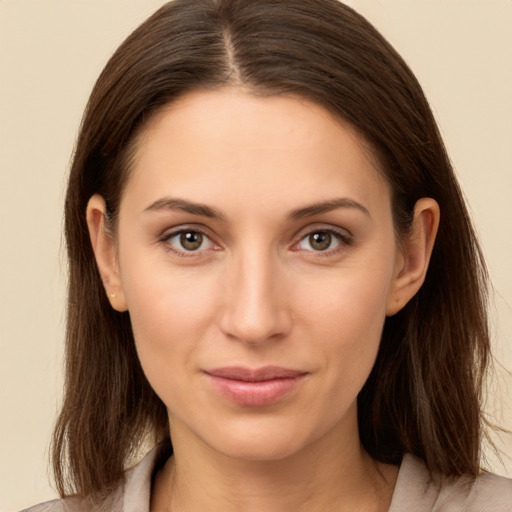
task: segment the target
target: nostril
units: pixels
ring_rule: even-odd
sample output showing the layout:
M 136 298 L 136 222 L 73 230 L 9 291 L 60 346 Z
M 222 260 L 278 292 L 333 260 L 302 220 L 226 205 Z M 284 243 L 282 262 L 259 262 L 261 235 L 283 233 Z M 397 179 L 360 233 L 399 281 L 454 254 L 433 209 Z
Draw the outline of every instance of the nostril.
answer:
M 224 315 L 222 321 L 221 327 L 226 336 L 247 344 L 258 344 L 270 341 L 276 341 L 284 337 L 289 333 L 292 321 L 291 315 L 282 310 L 265 307 L 260 308 L 259 312 L 251 311 L 242 312 L 240 306 L 234 310 Z

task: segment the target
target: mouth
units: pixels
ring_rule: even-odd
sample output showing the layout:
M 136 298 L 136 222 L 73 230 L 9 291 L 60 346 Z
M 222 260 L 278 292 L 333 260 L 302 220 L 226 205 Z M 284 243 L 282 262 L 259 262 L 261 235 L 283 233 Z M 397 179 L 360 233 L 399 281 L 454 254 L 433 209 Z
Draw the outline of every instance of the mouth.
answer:
M 241 367 L 226 367 L 209 370 L 204 372 L 215 390 L 225 398 L 239 405 L 251 407 L 265 406 L 278 402 L 297 388 L 306 376 L 308 372 L 274 366 L 268 366 L 255 369 Z

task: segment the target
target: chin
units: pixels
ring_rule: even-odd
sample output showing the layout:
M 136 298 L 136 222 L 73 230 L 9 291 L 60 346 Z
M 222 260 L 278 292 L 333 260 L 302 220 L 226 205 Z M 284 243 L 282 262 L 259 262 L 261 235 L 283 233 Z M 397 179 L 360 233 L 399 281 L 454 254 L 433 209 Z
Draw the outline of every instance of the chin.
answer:
M 304 448 L 304 444 L 291 442 L 287 439 L 280 440 L 275 438 L 268 442 L 262 439 L 245 439 L 235 440 L 217 447 L 210 446 L 227 457 L 240 460 L 266 462 L 283 460 L 293 456 L 298 453 Z
M 203 440 L 211 448 L 227 457 L 249 461 L 273 461 L 282 460 L 293 456 L 301 452 L 323 436 L 321 432 L 309 432 L 298 419 L 292 422 L 276 418 L 257 418 L 252 421 L 236 421 L 234 425 L 229 426 L 226 422 L 219 422 L 221 429 L 210 430 Z

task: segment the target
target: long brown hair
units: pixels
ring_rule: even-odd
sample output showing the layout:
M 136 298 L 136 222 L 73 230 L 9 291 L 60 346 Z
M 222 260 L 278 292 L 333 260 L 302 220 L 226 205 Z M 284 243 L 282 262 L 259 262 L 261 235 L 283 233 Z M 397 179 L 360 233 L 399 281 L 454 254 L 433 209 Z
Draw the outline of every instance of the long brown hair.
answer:
M 110 218 L 115 221 L 134 150 L 134 137 L 156 110 L 192 89 L 242 85 L 257 94 L 292 94 L 311 99 L 352 124 L 367 139 L 392 189 L 395 228 L 399 237 L 407 234 L 415 202 L 422 197 L 433 197 L 441 207 L 441 223 L 426 280 L 420 291 L 400 313 L 386 320 L 376 364 L 358 399 L 360 438 L 365 449 L 378 461 L 398 464 L 406 451 L 423 459 L 429 469 L 447 475 L 478 474 L 482 416 L 480 405 L 482 379 L 488 361 L 489 341 L 486 311 L 486 270 L 469 216 L 430 108 L 415 77 L 398 54 L 365 19 L 337 0 L 176 0 L 165 5 L 129 36 L 109 61 L 95 85 L 84 116 L 70 174 L 65 209 L 65 230 L 69 261 L 69 280 L 65 400 L 54 432 L 53 465 L 60 494 L 94 494 L 120 478 L 129 460 L 144 439 L 160 440 L 169 436 L 166 409 L 146 380 L 135 351 L 129 313 L 114 312 L 106 298 L 89 241 L 85 212 L 88 199 L 97 192 L 105 198 Z

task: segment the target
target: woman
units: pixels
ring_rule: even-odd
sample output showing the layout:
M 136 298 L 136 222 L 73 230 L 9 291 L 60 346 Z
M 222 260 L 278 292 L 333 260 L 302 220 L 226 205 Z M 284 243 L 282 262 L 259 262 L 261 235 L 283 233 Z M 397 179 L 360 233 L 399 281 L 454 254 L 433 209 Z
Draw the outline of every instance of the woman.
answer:
M 453 510 L 512 511 L 512 482 L 480 471 L 480 443 L 482 434 L 481 389 L 489 348 L 486 314 L 486 273 L 477 240 L 428 104 L 415 78 L 400 57 L 364 19 L 336 0 L 277 1 L 177 0 L 164 6 L 127 39 L 108 63 L 91 95 L 76 149 L 66 198 L 66 233 L 70 263 L 66 395 L 54 437 L 53 454 L 56 479 L 63 501 L 40 505 L 33 510 L 122 510 L 126 511 L 235 510 L 362 510 L 366 511 Z M 153 448 L 139 464 L 127 471 L 135 454 L 149 444 Z

